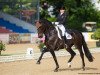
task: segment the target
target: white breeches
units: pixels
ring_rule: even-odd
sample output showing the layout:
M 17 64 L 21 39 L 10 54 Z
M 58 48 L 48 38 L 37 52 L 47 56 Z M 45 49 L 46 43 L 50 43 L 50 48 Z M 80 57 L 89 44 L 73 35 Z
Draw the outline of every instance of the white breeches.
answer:
M 62 25 L 57 25 L 58 28 L 59 26 L 59 28 L 62 32 L 62 36 L 66 35 L 65 34 L 65 27 Z
M 58 37 L 61 39 L 62 39 L 61 36 L 66 36 L 67 39 L 72 39 L 72 36 L 67 32 L 66 32 L 65 28 L 62 24 L 60 25 L 59 26 L 59 22 L 52 22 L 52 24 L 58 25 L 56 26 L 55 27 L 58 33 Z M 62 35 L 60 35 L 60 33 L 58 29 L 58 28 L 62 31 Z

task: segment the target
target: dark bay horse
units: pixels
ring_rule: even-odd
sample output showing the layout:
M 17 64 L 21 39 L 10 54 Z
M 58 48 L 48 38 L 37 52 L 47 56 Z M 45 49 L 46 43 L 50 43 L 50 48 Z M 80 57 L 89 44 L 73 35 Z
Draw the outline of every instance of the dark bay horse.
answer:
M 93 58 L 87 46 L 83 36 L 82 33 L 76 30 L 71 30 L 72 39 L 67 39 L 65 43 L 65 40 L 63 40 L 59 39 L 56 28 L 52 24 L 51 22 L 45 19 L 40 19 L 42 20 L 36 21 L 36 25 L 38 33 L 38 38 L 42 38 L 44 34 L 45 36 L 45 43 L 44 43 L 46 46 L 46 48 L 42 51 L 41 56 L 40 56 L 38 61 L 36 62 L 39 64 L 40 64 L 40 60 L 41 60 L 44 53 L 49 51 L 52 55 L 56 65 L 56 67 L 54 71 L 58 71 L 59 65 L 57 61 L 57 59 L 54 51 L 56 51 L 60 49 L 64 49 L 65 48 L 71 55 L 71 56 L 68 62 L 70 68 L 71 66 L 71 64 L 70 63 L 76 54 L 72 49 L 71 47 L 74 45 L 78 50 L 80 54 L 80 56 L 82 60 L 82 69 L 85 70 L 84 54 L 85 52 L 85 55 L 90 62 L 94 61 L 93 60 Z M 82 48 L 83 47 L 84 52 L 83 54 Z

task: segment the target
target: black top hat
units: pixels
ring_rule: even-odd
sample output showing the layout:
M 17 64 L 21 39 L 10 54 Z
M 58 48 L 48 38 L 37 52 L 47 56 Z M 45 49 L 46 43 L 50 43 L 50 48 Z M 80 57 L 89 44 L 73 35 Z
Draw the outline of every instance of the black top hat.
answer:
M 65 10 L 65 7 L 61 7 L 60 10 Z

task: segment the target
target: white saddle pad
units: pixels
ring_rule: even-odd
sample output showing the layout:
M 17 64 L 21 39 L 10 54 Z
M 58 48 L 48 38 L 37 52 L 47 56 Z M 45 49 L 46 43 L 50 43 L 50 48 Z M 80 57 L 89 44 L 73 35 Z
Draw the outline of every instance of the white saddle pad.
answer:
M 65 34 L 67 39 L 72 39 L 72 36 L 68 33 L 66 32 Z
M 60 32 L 57 26 L 54 27 L 56 28 L 58 35 L 58 37 L 62 40 Z M 69 33 L 65 32 L 66 38 L 67 39 L 72 39 L 72 37 Z

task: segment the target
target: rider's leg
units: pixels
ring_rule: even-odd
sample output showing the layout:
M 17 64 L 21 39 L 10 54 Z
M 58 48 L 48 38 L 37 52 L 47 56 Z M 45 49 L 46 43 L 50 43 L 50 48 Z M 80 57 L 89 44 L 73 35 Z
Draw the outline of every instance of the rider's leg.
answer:
M 62 32 L 62 36 L 66 35 L 65 34 L 65 27 L 62 25 L 57 25 Z
M 62 36 L 61 34 L 62 38 L 62 40 L 64 41 L 65 45 L 67 41 L 65 33 L 65 27 L 62 25 L 57 25 L 62 32 Z

